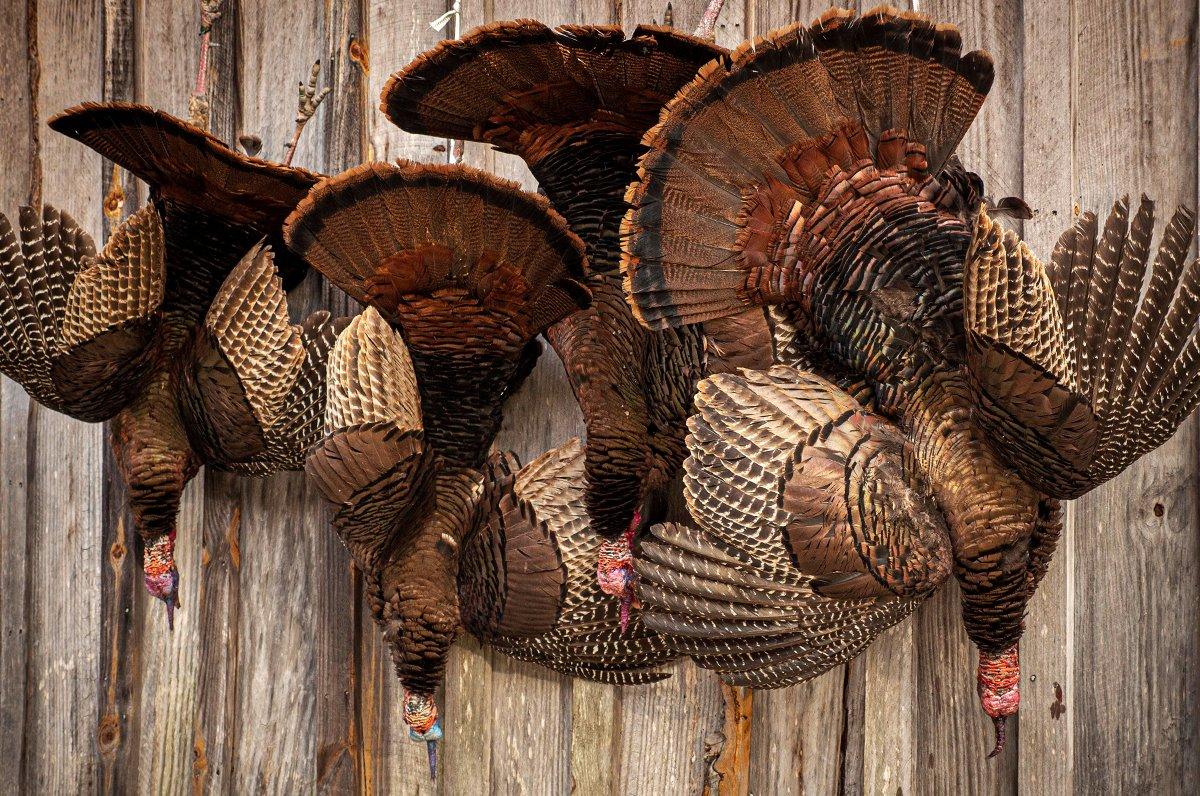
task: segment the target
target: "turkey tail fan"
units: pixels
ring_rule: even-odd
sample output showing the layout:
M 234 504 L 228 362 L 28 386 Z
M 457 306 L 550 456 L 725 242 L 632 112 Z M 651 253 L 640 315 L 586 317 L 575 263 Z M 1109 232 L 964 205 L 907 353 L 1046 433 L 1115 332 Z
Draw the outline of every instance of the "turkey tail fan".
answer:
M 332 524 L 358 564 L 366 571 L 385 560 L 421 527 L 415 520 L 430 506 L 435 469 L 433 456 L 425 442 L 420 405 L 412 363 L 403 340 L 373 308 L 354 318 L 337 339 L 328 357 L 324 439 L 310 451 L 305 468 L 309 478 L 338 510 Z
M 1156 258 L 1150 262 L 1155 205 L 1145 196 L 1131 220 L 1128 198 L 1116 203 L 1101 230 L 1094 214 L 1086 213 L 1059 240 L 1045 267 L 1016 236 L 980 212 L 963 291 L 968 334 L 968 366 L 979 407 L 979 420 L 1002 455 L 1011 459 L 1024 479 L 1053 498 L 1074 499 L 1121 472 L 1137 458 L 1164 443 L 1200 401 L 1200 261 L 1187 261 L 1195 228 L 1195 213 L 1180 207 L 1163 231 Z
M 521 191 L 516 185 L 468 167 L 368 163 L 319 183 L 288 219 L 284 233 L 292 249 L 357 300 L 375 308 L 404 333 L 421 391 L 426 432 L 433 448 L 454 466 L 479 467 L 499 426 L 501 405 L 529 371 L 538 333 L 591 301 L 583 282 L 585 271 L 583 244 L 541 197 Z
M 862 16 L 834 8 L 807 28 L 796 24 L 741 45 L 728 61 L 710 61 L 664 110 L 659 123 L 642 138 L 647 150 L 626 198 L 630 208 L 622 225 L 624 285 L 639 321 L 655 330 L 737 314 L 748 305 L 799 301 L 812 280 L 803 278 L 813 255 L 822 256 L 820 230 L 838 229 L 837 201 L 826 196 L 829 175 L 872 167 L 892 170 L 941 203 L 944 188 L 928 180 L 942 168 L 974 117 L 992 83 L 991 59 L 981 51 L 960 56 L 960 37 L 953 27 L 933 24 L 919 15 L 881 8 Z M 806 235 L 815 240 L 809 248 L 795 239 Z
M 655 525 L 637 552 L 638 592 L 644 604 L 642 620 L 651 629 L 672 637 L 673 646 L 734 685 L 778 687 L 808 679 L 858 654 L 882 630 L 901 620 L 950 576 L 950 542 L 943 518 L 897 428 L 863 409 L 852 397 L 816 375 L 780 365 L 765 372 L 724 373 L 702 380 L 689 435 L 684 490 L 695 529 L 669 523 Z
M 305 272 L 302 264 L 293 258 L 279 237 L 281 223 L 321 176 L 305 170 L 243 155 L 203 130 L 162 111 L 142 105 L 112 102 L 81 104 L 58 113 L 47 122 L 53 130 L 81 142 L 147 183 L 163 217 L 168 249 L 167 266 L 213 270 L 209 283 L 214 290 L 247 249 L 265 234 L 277 253 L 276 264 L 287 288 L 297 284 Z
M 113 417 L 137 395 L 152 365 L 156 348 L 153 344 L 160 321 L 164 284 L 162 224 L 152 206 L 130 216 L 117 228 L 102 252 L 97 256 L 91 237 L 67 214 L 49 206 L 20 208 L 18 236 L 8 219 L 0 213 L 0 371 L 25 387 L 33 398 L 48 407 L 86 421 L 98 422 Z
M 622 634 L 619 602 L 603 592 L 595 579 L 596 558 L 603 538 L 591 529 L 584 502 L 584 451 L 578 438 L 542 455 L 523 468 L 512 454 L 492 457 L 478 531 L 465 545 L 459 581 L 465 622 L 468 628 L 501 651 L 517 659 L 538 663 L 569 675 L 615 684 L 649 683 L 668 676 L 654 668 L 677 657 L 667 639 L 645 628 L 636 613 Z M 544 615 L 548 596 L 555 599 L 551 627 L 536 633 L 501 632 L 504 616 L 499 607 L 524 608 L 519 615 L 527 618 L 535 606 Z M 530 552 L 518 558 L 507 557 L 512 563 L 503 570 L 494 563 L 505 558 L 495 552 L 512 544 L 542 551 Z M 557 562 L 562 579 L 548 577 L 551 567 L 530 565 L 536 561 Z M 513 604 L 522 593 L 524 606 Z
M 81 142 L 149 184 L 156 196 L 238 223 L 251 225 L 263 234 L 278 227 L 321 175 L 238 153 L 210 134 L 167 113 L 142 105 L 122 103 L 85 103 L 60 112 L 47 123 L 55 131 Z
M 661 109 L 704 63 L 727 52 L 722 48 L 667 28 L 640 27 L 628 39 L 619 26 L 564 26 L 553 29 L 533 20 L 517 20 L 487 24 L 458 39 L 442 42 L 391 77 L 383 90 L 381 108 L 392 122 L 411 132 L 486 142 L 524 158 L 553 204 L 587 244 L 592 271 L 617 276 L 619 264 L 618 232 L 625 188 L 633 177 L 640 137 L 656 121 Z
M 594 126 L 597 131 L 618 130 L 638 135 L 654 123 L 661 108 L 704 62 L 727 53 L 724 48 L 668 28 L 640 26 L 629 39 L 619 26 L 567 25 L 552 29 L 535 20 L 511 20 L 484 25 L 455 40 L 445 40 L 390 77 L 382 92 L 380 110 L 394 123 L 409 132 L 488 142 L 535 163 L 550 150 L 551 139 Z

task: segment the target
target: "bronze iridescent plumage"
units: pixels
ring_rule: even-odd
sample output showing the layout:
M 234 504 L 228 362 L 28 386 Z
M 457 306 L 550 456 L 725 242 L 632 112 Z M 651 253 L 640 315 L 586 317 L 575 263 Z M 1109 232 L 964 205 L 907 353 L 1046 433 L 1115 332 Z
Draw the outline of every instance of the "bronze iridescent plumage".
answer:
M 979 687 L 984 708 L 996 720 L 998 753 L 1006 719 L 1019 705 L 1017 648 L 1026 605 L 1047 565 L 1059 532 L 1058 500 L 1078 497 L 1164 441 L 1197 404 L 1195 266 L 1184 267 L 1194 219 L 1181 211 L 1167 228 L 1158 259 L 1147 267 L 1153 215 L 1146 202 L 1131 224 L 1120 202 L 1097 241 L 1095 217 L 1086 216 L 1062 239 L 1047 268 L 986 215 L 979 178 L 964 171 L 952 154 L 991 87 L 992 63 L 984 52 L 963 53 L 956 29 L 884 7 L 860 16 L 834 8 L 808 26 L 794 25 L 740 47 L 729 63 L 711 62 L 668 106 L 658 126 L 649 132 L 624 227 L 624 281 L 637 318 L 652 329 L 706 322 L 709 335 L 764 319 L 777 359 L 806 369 L 720 375 L 701 384 L 701 412 L 690 424 L 687 494 L 696 529 L 658 528 L 639 562 L 647 625 L 666 632 L 674 625 L 699 658 L 731 681 L 779 686 L 815 675 L 855 652 L 940 583 L 947 543 L 962 592 L 964 624 L 980 652 Z M 841 411 L 796 424 L 838 392 Z M 819 619 L 827 611 L 862 616 L 834 629 Z

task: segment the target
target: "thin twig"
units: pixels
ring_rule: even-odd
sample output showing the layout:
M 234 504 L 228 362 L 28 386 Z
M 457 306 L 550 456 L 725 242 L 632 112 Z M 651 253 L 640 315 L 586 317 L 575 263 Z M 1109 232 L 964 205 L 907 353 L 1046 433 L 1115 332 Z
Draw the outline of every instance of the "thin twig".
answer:
M 303 129 L 315 113 L 320 104 L 331 91 L 329 86 L 318 92 L 316 87 L 320 72 L 320 59 L 313 65 L 308 83 L 300 82 L 298 89 L 298 99 L 296 125 L 291 141 L 286 145 L 286 155 L 282 165 L 287 166 L 291 164 Z
M 710 1 L 695 31 L 695 36 L 709 40 L 715 40 L 715 27 L 719 16 L 724 4 L 725 0 L 710 0 Z
M 189 102 L 190 123 L 204 129 L 208 129 L 209 113 L 209 104 L 207 96 L 208 59 L 211 42 L 211 34 L 212 28 L 221 15 L 223 0 L 200 0 L 200 34 L 201 40 L 198 66 L 193 94 Z

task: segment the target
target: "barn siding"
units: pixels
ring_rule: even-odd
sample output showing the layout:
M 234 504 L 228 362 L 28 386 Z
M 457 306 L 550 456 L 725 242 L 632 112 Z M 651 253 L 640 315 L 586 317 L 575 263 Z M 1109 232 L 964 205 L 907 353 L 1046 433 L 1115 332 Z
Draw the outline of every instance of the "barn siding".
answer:
M 677 666 L 674 678 L 648 688 L 610 688 L 568 679 L 463 642 L 453 653 L 444 702 L 447 729 L 441 781 L 428 783 L 422 748 L 405 740 L 394 678 L 348 557 L 327 526 L 328 512 L 297 473 L 256 482 L 208 472 L 187 491 L 178 531 L 183 607 L 176 632 L 167 633 L 160 605 L 146 598 L 122 491 L 100 429 L 37 408 L 11 381 L 0 382 L 0 788 L 51 792 L 145 792 L 697 793 L 712 781 L 712 764 L 732 731 L 716 679 L 688 663 Z M 1194 419 L 1164 449 L 1071 509 L 1057 559 L 1030 610 L 1023 650 L 1023 710 L 1008 752 L 998 761 L 984 761 L 990 730 L 973 694 L 974 655 L 959 625 L 956 590 L 950 587 L 854 662 L 800 687 L 755 693 L 749 707 L 749 767 L 735 778 L 750 793 L 906 792 L 1055 793 L 1113 788 L 1172 791 L 1200 777 L 1198 733 L 1200 549 Z M 1038 212 L 1024 232 L 1035 251 L 1045 252 L 1079 209 L 1105 211 L 1114 196 L 1144 189 L 1168 206 L 1197 200 L 1197 8 L 1170 0 L 1074 0 L 1070 2 L 917 0 L 907 4 L 962 27 L 967 47 L 987 47 L 996 58 L 999 80 L 960 153 L 996 196 L 1021 195 Z M 79 101 L 101 97 L 146 102 L 185 117 L 197 56 L 198 5 L 190 0 L 3 0 L 0 20 L 0 132 L 8 154 L 0 179 L 0 210 L 42 198 L 66 209 L 99 237 L 144 200 L 144 190 L 126 174 L 115 175 L 125 201 L 111 217 L 101 211 L 115 184 L 111 164 L 43 127 L 49 114 Z M 378 93 L 389 74 L 445 35 L 428 27 L 451 0 L 226 0 L 211 59 L 212 129 L 228 140 L 245 133 L 261 136 L 267 157 L 279 157 L 291 130 L 295 85 L 316 58 L 335 93 L 308 127 L 296 164 L 332 173 L 366 159 L 446 162 L 450 143 L 399 131 L 376 112 Z M 498 443 L 528 459 L 583 430 L 559 363 L 549 351 L 511 405 Z M 463 0 L 461 30 L 499 18 L 534 17 L 548 22 L 661 23 L 667 4 L 661 0 Z M 727 45 L 821 11 L 820 0 L 729 0 L 717 26 L 718 41 Z M 536 187 L 520 160 L 468 143 L 463 160 Z M 311 278 L 294 298 L 298 310 L 350 308 L 344 297 Z M 673 2 L 674 24 L 689 30 L 699 17 L 702 0 Z

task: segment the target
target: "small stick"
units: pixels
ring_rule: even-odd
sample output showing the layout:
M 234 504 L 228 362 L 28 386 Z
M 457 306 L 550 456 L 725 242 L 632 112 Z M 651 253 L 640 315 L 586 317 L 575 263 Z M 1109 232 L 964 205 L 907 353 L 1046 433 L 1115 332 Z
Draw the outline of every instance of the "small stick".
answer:
M 211 34 L 212 28 L 221 15 L 223 0 L 200 0 L 200 34 L 201 38 L 198 69 L 193 94 L 189 102 L 189 121 L 196 126 L 207 130 L 209 118 L 209 106 L 207 95 L 208 56 L 211 43 Z
M 714 32 L 717 20 L 724 4 L 725 0 L 710 0 L 710 1 L 695 32 L 695 36 L 712 41 L 716 39 Z
M 282 165 L 289 166 L 294 156 L 302 130 L 315 113 L 318 107 L 331 90 L 328 86 L 317 93 L 316 85 L 320 72 L 320 60 L 316 60 L 312 68 L 307 86 L 304 82 L 299 82 L 296 126 L 291 140 L 286 146 L 286 155 Z

